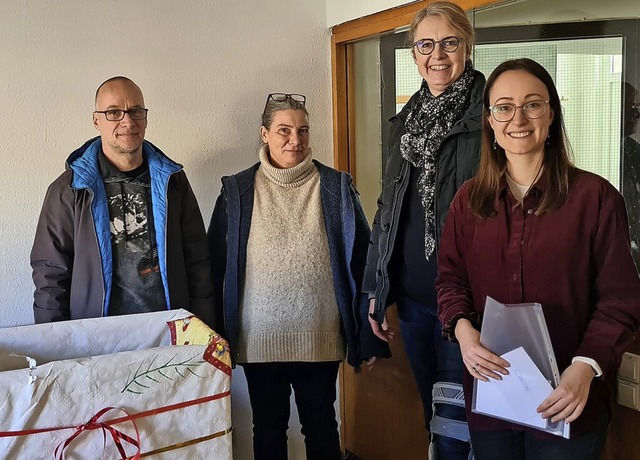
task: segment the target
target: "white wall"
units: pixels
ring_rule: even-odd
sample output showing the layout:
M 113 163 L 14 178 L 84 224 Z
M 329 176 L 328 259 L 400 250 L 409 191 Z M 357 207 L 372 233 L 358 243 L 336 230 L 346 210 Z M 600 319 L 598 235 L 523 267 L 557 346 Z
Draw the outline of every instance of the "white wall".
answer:
M 351 0 L 347 1 L 341 0 L 326 0 L 326 16 L 327 26 L 329 27 L 389 9 L 395 7 L 410 3 L 413 1 L 385 0 Z
M 313 154 L 326 164 L 332 164 L 330 54 L 324 1 L 308 0 L 235 1 L 231 0 L 140 0 L 135 2 L 120 0 L 0 1 L 0 270 L 0 327 L 32 323 L 32 286 L 29 254 L 40 209 L 47 185 L 62 172 L 67 154 L 97 133 L 90 123 L 95 89 L 105 78 L 124 74 L 139 83 L 150 111 L 147 137 L 174 159 L 184 164 L 207 223 L 220 188 L 220 176 L 246 168 L 257 160 L 259 118 L 269 91 L 306 93 L 311 117 Z M 250 459 L 250 415 L 241 371 L 234 380 L 234 415 L 236 459 Z M 294 436 L 294 458 L 300 458 L 301 438 Z

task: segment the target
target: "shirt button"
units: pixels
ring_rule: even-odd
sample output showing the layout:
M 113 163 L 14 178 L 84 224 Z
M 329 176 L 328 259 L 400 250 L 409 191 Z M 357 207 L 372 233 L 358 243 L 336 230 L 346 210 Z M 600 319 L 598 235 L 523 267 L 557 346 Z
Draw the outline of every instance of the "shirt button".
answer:
M 512 277 L 513 281 L 516 281 L 517 279 L 517 275 L 515 274 L 514 273 Z
M 521 239 L 520 243 L 521 245 L 524 244 L 525 240 L 523 239 Z
M 527 212 L 528 214 L 532 214 L 533 212 L 533 210 L 532 209 L 528 209 Z

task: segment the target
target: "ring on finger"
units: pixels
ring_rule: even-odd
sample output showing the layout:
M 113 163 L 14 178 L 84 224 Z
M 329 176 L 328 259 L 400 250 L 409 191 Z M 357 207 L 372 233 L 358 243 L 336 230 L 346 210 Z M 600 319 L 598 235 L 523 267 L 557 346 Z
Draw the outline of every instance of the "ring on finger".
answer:
M 476 362 L 476 364 L 472 366 L 472 372 L 475 372 L 473 373 L 477 372 L 477 368 L 478 364 Z

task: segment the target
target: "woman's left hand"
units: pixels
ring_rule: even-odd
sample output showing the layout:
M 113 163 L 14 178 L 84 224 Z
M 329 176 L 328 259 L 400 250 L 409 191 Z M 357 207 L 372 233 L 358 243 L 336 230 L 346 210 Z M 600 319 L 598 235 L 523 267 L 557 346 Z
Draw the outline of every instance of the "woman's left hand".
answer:
M 569 423 L 575 421 L 581 414 L 586 404 L 590 389 L 590 385 L 595 375 L 593 368 L 588 364 L 580 361 L 576 361 L 569 366 L 563 373 L 558 386 L 540 405 L 537 409 L 537 413 L 542 413 L 542 417 L 546 419 L 550 417 L 552 422 L 556 422 L 563 419 Z

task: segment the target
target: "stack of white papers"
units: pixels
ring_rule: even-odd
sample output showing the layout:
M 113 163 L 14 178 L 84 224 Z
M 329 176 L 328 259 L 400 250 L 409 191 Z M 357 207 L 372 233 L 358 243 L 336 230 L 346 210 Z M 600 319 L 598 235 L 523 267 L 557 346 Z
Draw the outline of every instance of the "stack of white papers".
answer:
M 471 411 L 539 429 L 569 439 L 569 424 L 562 421 L 554 423 L 538 414 L 536 409 L 551 393 L 559 383 L 560 377 L 541 304 L 537 303 L 503 304 L 487 296 L 483 318 L 480 339 L 480 343 L 495 354 L 500 355 L 510 363 L 509 374 L 500 381 L 492 379 L 488 382 L 475 380 Z
M 503 419 L 546 430 L 547 420 L 542 418 L 541 414 L 537 413 L 536 409 L 553 390 L 552 387 L 523 348 L 520 347 L 501 356 L 510 363 L 509 374 L 504 376 L 502 380 L 489 379 L 488 382 L 478 381 L 477 386 L 476 404 L 475 408 L 477 412 Z

